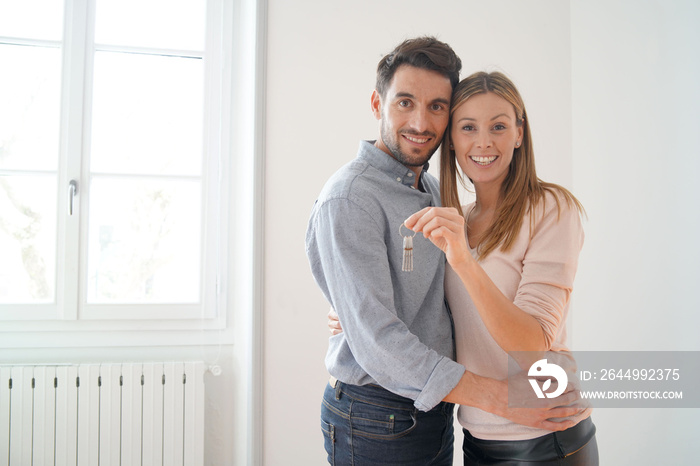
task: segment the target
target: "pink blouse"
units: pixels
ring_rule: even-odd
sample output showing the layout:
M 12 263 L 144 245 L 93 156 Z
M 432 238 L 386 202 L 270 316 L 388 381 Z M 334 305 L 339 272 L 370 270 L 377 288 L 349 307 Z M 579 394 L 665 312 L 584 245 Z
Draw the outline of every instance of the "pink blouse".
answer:
M 507 254 L 497 249 L 479 262 L 496 286 L 521 309 L 536 318 L 542 327 L 546 341 L 553 351 L 567 351 L 566 323 L 573 284 L 584 236 L 579 211 L 574 207 L 569 207 L 564 198 L 559 197 L 560 213 L 553 194 L 547 193 L 543 202 L 534 210 L 538 218 L 531 233 L 530 215 L 525 216 L 517 239 Z M 503 380 L 508 377 L 508 355 L 491 336 L 459 277 L 448 264 L 445 277 L 445 293 L 454 318 L 457 360 L 470 371 L 482 376 Z M 458 416 L 461 425 L 477 438 L 499 440 L 521 440 L 546 435 L 549 431 L 519 425 L 501 417 L 476 408 L 460 406 Z M 589 409 L 576 417 L 580 420 L 590 416 Z M 468 216 L 475 204 L 471 204 L 464 209 Z M 476 258 L 476 249 L 470 252 Z

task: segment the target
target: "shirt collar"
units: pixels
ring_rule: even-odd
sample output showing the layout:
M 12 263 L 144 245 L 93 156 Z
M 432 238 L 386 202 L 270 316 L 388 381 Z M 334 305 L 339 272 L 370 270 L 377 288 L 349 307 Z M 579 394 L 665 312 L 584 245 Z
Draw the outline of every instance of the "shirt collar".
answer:
M 414 187 L 416 174 L 409 168 L 401 163 L 391 156 L 374 145 L 375 141 L 361 141 L 359 146 L 358 157 L 398 182 L 410 187 Z M 429 163 L 426 163 L 423 167 L 420 176 L 428 170 Z

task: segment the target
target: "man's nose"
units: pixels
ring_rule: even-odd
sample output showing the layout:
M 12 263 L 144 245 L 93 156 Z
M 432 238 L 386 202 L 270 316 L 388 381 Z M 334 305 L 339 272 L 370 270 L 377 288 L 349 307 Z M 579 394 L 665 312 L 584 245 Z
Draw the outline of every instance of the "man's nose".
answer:
M 411 129 L 419 133 L 427 131 L 430 125 L 428 112 L 424 109 L 417 109 L 411 114 L 410 125 Z

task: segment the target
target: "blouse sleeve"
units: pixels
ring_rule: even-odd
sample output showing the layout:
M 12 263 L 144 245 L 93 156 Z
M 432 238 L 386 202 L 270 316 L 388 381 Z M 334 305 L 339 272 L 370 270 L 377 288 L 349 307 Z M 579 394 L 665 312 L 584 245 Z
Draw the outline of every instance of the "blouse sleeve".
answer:
M 533 214 L 539 217 L 532 231 L 532 236 L 524 257 L 521 279 L 515 299 L 514 304 L 537 319 L 543 330 L 547 349 L 551 349 L 565 316 L 578 264 L 578 257 L 583 244 L 584 235 L 579 211 L 573 206 L 569 206 L 565 198 L 558 196 L 559 209 L 553 195 L 548 193 L 545 198 L 544 211 L 538 205 Z M 530 217 L 526 216 L 524 228 L 529 228 Z

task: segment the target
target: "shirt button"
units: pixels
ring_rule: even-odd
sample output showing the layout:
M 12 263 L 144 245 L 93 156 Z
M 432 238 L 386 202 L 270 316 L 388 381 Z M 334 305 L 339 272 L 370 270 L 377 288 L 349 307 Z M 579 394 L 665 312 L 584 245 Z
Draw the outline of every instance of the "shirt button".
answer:
M 401 178 L 399 177 L 397 177 L 397 181 L 400 182 L 401 182 Z
M 413 173 L 408 173 L 408 176 L 411 177 L 413 176 Z

